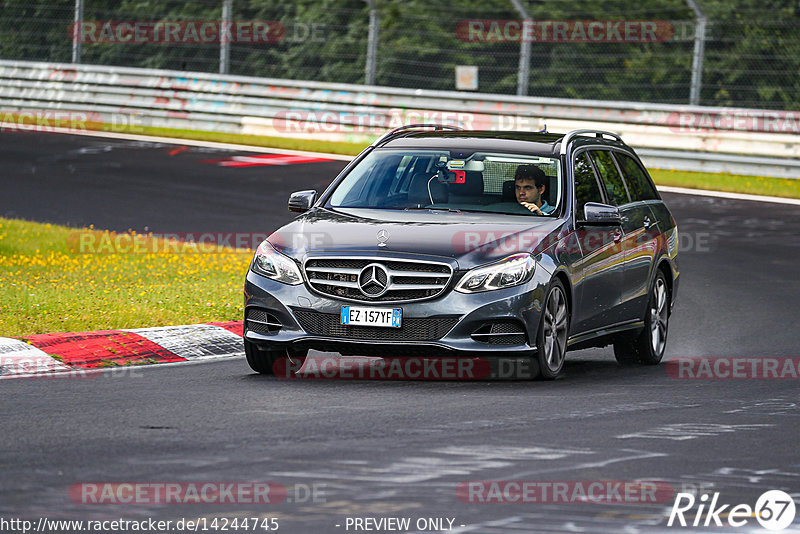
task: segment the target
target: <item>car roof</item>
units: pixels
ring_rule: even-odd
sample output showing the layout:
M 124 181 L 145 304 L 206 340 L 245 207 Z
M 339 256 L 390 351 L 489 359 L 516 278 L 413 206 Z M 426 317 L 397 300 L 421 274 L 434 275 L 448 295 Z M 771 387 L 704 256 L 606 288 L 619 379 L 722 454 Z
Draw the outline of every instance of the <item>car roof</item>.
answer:
M 380 148 L 435 149 L 463 150 L 466 152 L 485 151 L 524 153 L 556 158 L 560 156 L 561 142 L 565 134 L 518 131 L 486 131 L 452 130 L 439 131 L 427 130 L 410 130 L 397 135 L 378 145 Z M 574 147 L 586 144 L 625 147 L 624 143 L 582 134 L 572 138 L 571 143 Z

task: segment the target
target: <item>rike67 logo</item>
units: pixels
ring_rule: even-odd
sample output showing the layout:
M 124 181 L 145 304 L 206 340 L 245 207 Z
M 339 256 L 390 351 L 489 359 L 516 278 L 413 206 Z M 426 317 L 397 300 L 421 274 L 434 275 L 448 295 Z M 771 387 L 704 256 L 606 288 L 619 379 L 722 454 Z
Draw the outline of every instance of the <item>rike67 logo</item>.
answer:
M 762 528 L 774 531 L 784 530 L 791 525 L 795 517 L 795 504 L 793 498 L 788 493 L 778 490 L 771 490 L 762 494 L 757 500 L 753 508 L 748 504 L 738 504 L 733 506 L 729 504 L 719 504 L 719 492 L 715 492 L 712 496 L 703 493 L 698 499 L 692 493 L 677 493 L 668 521 L 667 526 L 694 527 L 724 526 L 737 527 L 746 526 L 751 519 L 755 518 Z

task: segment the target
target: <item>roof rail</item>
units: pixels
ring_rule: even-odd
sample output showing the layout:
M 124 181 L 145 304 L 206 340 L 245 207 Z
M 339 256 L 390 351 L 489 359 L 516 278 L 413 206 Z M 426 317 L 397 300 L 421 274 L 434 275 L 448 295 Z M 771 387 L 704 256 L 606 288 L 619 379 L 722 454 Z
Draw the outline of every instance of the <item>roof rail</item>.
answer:
M 561 154 L 564 155 L 568 144 L 574 137 L 586 134 L 593 134 L 598 138 L 602 139 L 604 135 L 610 136 L 622 143 L 624 143 L 620 135 L 608 131 L 591 129 L 581 129 L 567 132 L 561 140 Z
M 420 128 L 432 128 L 435 130 L 449 130 L 460 131 L 464 128 L 448 125 L 444 125 L 432 123 L 421 123 L 417 124 L 411 124 L 405 125 L 395 128 L 383 135 L 370 145 L 376 147 L 409 130 Z

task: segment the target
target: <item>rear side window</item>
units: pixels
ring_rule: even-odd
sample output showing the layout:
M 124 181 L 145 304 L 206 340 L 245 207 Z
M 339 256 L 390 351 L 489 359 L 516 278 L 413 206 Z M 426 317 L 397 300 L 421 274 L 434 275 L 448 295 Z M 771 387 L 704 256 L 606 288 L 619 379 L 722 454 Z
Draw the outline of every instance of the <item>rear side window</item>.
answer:
M 574 168 L 575 184 L 576 206 L 576 219 L 581 220 L 584 216 L 584 207 L 587 202 L 592 202 L 603 203 L 602 195 L 597 180 L 596 176 L 589 162 L 586 152 L 583 152 L 575 158 Z
M 631 157 L 623 153 L 615 152 L 614 155 L 622 170 L 632 201 L 659 199 L 654 187 L 639 164 Z
M 630 201 L 622 179 L 609 151 L 591 151 L 591 156 L 603 182 L 611 204 L 617 206 L 625 204 Z

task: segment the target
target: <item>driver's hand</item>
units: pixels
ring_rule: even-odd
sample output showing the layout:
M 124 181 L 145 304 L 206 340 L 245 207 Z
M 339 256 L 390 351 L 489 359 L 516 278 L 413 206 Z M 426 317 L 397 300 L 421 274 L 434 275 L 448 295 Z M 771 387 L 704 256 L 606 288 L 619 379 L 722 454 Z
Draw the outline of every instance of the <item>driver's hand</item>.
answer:
M 521 202 L 520 204 L 527 208 L 530 211 L 538 215 L 543 215 L 540 209 L 536 204 L 527 202 Z

